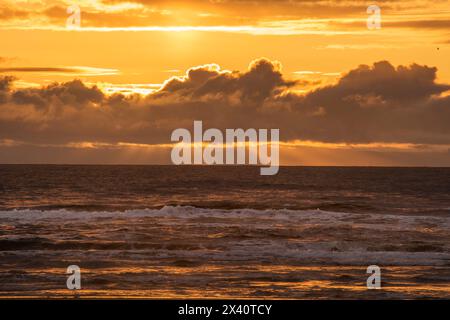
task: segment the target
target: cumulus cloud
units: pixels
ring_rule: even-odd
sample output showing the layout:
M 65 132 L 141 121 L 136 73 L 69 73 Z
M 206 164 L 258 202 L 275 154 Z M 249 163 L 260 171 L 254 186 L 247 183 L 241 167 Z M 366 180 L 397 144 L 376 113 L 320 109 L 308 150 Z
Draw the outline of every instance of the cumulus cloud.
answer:
M 312 121 L 317 126 L 322 124 L 323 134 L 311 129 L 310 133 L 320 140 L 336 141 L 371 142 L 375 141 L 392 142 L 435 143 L 448 143 L 450 130 L 449 122 L 450 116 L 450 106 L 448 98 L 439 96 L 450 88 L 450 86 L 436 83 L 436 75 L 437 69 L 415 64 L 408 66 L 400 66 L 396 68 L 386 61 L 382 61 L 370 66 L 364 65 L 357 68 L 344 75 L 336 85 L 319 89 L 307 95 L 298 105 L 305 110 L 320 112 L 317 118 L 318 122 Z M 311 127 L 305 123 L 304 127 Z
M 248 72 L 245 73 L 221 71 L 219 65 L 210 65 L 189 69 L 185 77 L 175 77 L 166 82 L 162 88 L 154 97 L 168 96 L 173 95 L 182 96 L 191 99 L 201 98 L 206 96 L 215 97 L 220 100 L 224 98 L 238 94 L 241 101 L 263 102 L 268 97 L 272 94 L 279 92 L 295 84 L 295 82 L 283 79 L 281 72 L 281 64 L 276 61 L 270 61 L 266 59 L 259 59 L 250 64 Z
M 177 128 L 191 128 L 194 120 L 203 120 L 204 127 L 227 128 L 279 128 L 282 140 L 286 141 L 301 140 L 353 143 L 401 143 L 445 145 L 450 143 L 450 96 L 444 95 L 450 85 L 436 83 L 436 68 L 414 64 L 395 67 L 385 60 L 371 65 L 362 65 L 343 75 L 337 83 L 300 95 L 294 89 L 303 84 L 287 79 L 283 76 L 280 63 L 259 58 L 251 63 L 248 70 L 244 72 L 221 70 L 219 66 L 212 64 L 189 69 L 184 77 L 175 77 L 166 81 L 159 91 L 145 96 L 136 95 L 124 96 L 120 94 L 107 95 L 95 86 L 90 87 L 79 80 L 62 83 L 56 83 L 40 88 L 14 89 L 12 76 L 0 78 L 0 140 L 13 141 L 38 145 L 63 145 L 89 141 L 101 143 L 163 144 L 170 142 L 170 133 Z

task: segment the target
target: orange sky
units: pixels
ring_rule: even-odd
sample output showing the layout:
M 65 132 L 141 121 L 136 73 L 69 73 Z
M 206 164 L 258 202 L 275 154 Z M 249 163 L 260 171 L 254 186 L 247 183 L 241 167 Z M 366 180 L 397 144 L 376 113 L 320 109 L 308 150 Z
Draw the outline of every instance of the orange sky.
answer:
M 362 64 L 371 65 L 375 62 L 385 60 L 395 66 L 415 64 L 437 68 L 437 83 L 450 83 L 450 1 L 304 1 L 238 1 L 232 0 L 214 1 L 88 0 L 84 1 L 0 0 L 0 76 L 14 75 L 14 89 L 35 88 L 55 82 L 67 82 L 78 78 L 87 86 L 97 85 L 106 95 L 116 92 L 125 94 L 136 93 L 144 95 L 157 91 L 172 76 L 184 76 L 189 68 L 214 63 L 226 70 L 245 72 L 250 62 L 261 57 L 281 62 L 283 78 L 298 81 L 289 91 L 301 95 L 323 86 L 336 84 L 343 75 Z M 337 142 L 305 137 L 317 145 L 302 145 L 302 152 L 285 151 L 285 164 L 449 165 L 447 143 L 440 141 L 439 153 L 426 149 L 434 155 L 423 154 L 410 161 L 408 155 L 380 153 L 379 145 L 368 153 L 366 142 L 390 144 L 389 149 L 396 148 L 400 151 L 407 151 L 403 143 L 420 143 L 416 141 L 379 141 L 374 138 L 369 141 L 338 141 L 344 143 L 360 144 L 360 150 L 354 144 L 351 149 L 320 144 Z M 366 9 L 369 4 L 377 4 L 381 9 L 381 30 L 368 30 Z M 72 30 L 66 29 L 67 7 L 76 4 L 81 8 L 81 28 Z M 4 132 L 0 139 L 4 142 L 18 139 Z M 19 162 L 20 153 L 0 161 Z M 133 162 L 129 157 L 119 158 L 118 162 Z M 68 158 L 60 155 L 56 162 L 65 162 Z M 92 162 L 102 162 L 102 156 L 98 154 Z M 155 162 L 163 162 L 164 156 L 155 157 Z M 146 154 L 138 162 L 145 162 Z M 51 162 L 51 157 L 41 161 Z M 342 150 L 340 155 L 336 153 L 336 149 Z M 72 143 L 85 142 L 78 139 Z M 448 91 L 439 94 L 448 96 Z M 114 141 L 135 143 L 131 141 Z

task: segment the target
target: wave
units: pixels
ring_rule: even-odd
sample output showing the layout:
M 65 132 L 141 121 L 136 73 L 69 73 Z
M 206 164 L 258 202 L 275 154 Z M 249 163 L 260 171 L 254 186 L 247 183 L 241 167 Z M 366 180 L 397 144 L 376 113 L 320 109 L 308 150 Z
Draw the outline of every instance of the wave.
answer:
M 364 264 L 377 262 L 393 265 L 409 264 L 450 266 L 450 217 L 390 214 L 371 214 L 308 210 L 209 209 L 186 206 L 166 206 L 160 209 L 150 209 L 115 211 L 72 211 L 64 209 L 54 210 L 22 210 L 0 211 L 0 252 L 13 252 L 17 255 L 36 256 L 36 252 L 45 257 L 56 253 L 100 262 L 107 257 L 113 261 L 117 258 L 133 263 L 140 260 L 155 259 L 175 261 L 189 261 L 195 265 L 206 261 L 217 263 L 244 261 L 248 264 L 252 261 L 271 263 L 278 260 L 292 265 L 315 264 Z
M 352 222 L 356 224 L 363 223 L 369 224 L 374 227 L 380 224 L 385 228 L 392 228 L 393 224 L 385 224 L 393 221 L 396 225 L 407 224 L 413 224 L 418 222 L 422 222 L 430 224 L 438 224 L 442 226 L 450 226 L 450 216 L 389 213 L 362 213 L 330 211 L 318 209 L 312 210 L 274 209 L 220 209 L 202 208 L 190 206 L 165 206 L 159 209 L 137 209 L 118 211 L 86 211 L 63 209 L 52 209 L 48 210 L 30 209 L 22 209 L 0 210 L 0 220 L 3 219 L 27 221 L 47 219 L 52 220 L 62 219 L 67 221 L 74 220 L 85 220 L 115 218 L 175 217 L 192 219 L 199 218 L 204 218 L 203 222 L 213 219 L 226 219 L 224 220 L 253 218 L 263 221 L 266 219 L 275 220 L 297 222 L 304 222 L 310 220 L 320 221 L 324 223 L 328 221 L 333 222 Z

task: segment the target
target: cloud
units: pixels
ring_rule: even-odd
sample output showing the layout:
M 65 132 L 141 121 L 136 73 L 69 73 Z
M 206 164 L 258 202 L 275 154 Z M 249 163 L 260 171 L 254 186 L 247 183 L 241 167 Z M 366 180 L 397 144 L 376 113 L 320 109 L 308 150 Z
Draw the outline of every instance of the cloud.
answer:
M 388 142 L 436 143 L 449 143 L 450 131 L 450 99 L 439 95 L 450 89 L 450 86 L 436 83 L 436 68 L 413 64 L 409 66 L 400 66 L 396 68 L 386 61 L 381 61 L 372 66 L 362 65 L 344 75 L 336 85 L 325 87 L 308 94 L 296 105 L 303 110 L 302 114 L 318 114 L 316 120 L 306 117 L 300 116 L 301 120 L 309 119 L 298 124 L 304 128 L 303 133 L 321 141 L 370 142 L 379 141 Z
M 450 28 L 450 22 L 447 17 L 443 19 L 437 15 L 435 19 L 424 19 L 420 17 L 412 17 L 404 18 L 401 20 L 384 20 L 382 14 L 382 19 L 381 23 L 383 28 L 387 28 L 391 29 L 400 28 L 414 29 L 425 30 L 441 30 L 448 31 Z M 366 20 L 362 19 L 350 20 L 347 21 L 343 19 L 344 20 L 329 21 L 328 24 L 331 27 L 342 29 L 360 29 L 361 27 L 366 25 Z
M 0 68 L 0 73 L 20 73 L 24 72 L 37 73 L 53 73 L 64 74 L 66 73 L 72 75 L 81 75 L 85 76 L 102 75 L 113 75 L 118 74 L 119 71 L 115 69 L 101 68 L 88 67 L 80 66 L 76 66 L 74 67 L 8 67 Z M 1 63 L 1 57 L 0 60 Z
M 1 56 L 0 57 L 0 69 L 5 68 L 15 62 L 19 60 L 17 57 L 13 57 L 7 56 L 9 57 Z
M 224 98 L 236 95 L 243 101 L 261 102 L 272 94 L 283 90 L 294 85 L 295 81 L 288 81 L 283 79 L 281 72 L 281 64 L 276 61 L 270 61 L 266 59 L 260 59 L 252 62 L 249 67 L 249 70 L 245 73 L 221 71 L 219 66 L 215 64 L 192 68 L 188 70 L 185 77 L 174 77 L 167 81 L 158 93 L 154 97 L 170 96 L 185 97 L 189 99 L 196 99 L 208 97 L 215 98 Z
M 12 82 L 16 79 L 15 78 L 11 76 L 0 77 L 0 92 L 7 93 L 8 93 L 11 87 Z
M 8 57 L 4 57 L 0 56 L 0 64 L 6 64 L 10 62 L 15 60 L 15 58 Z
M 8 76 L 4 77 L 0 77 L 0 104 L 6 103 L 8 99 L 8 95 L 10 94 L 11 85 L 14 80 L 14 77 Z
M 291 1 L 239 1 L 183 1 L 125 0 L 101 0 L 81 3 L 81 31 L 114 31 L 129 30 L 154 31 L 193 30 L 202 31 L 243 33 L 248 34 L 357 34 L 366 32 L 365 21 L 367 17 L 367 1 L 319 1 L 311 0 Z M 397 28 L 434 29 L 448 30 L 448 1 L 435 1 L 423 0 L 412 4 L 406 1 L 391 0 L 379 2 L 383 13 L 390 18 L 383 21 L 383 27 Z M 67 3 L 43 0 L 24 7 L 12 1 L 6 1 L 0 8 L 0 25 L 6 28 L 23 29 L 65 30 L 67 15 Z
M 450 30 L 450 21 L 447 19 L 445 19 L 440 20 L 424 20 L 404 21 L 400 21 L 386 22 L 385 25 L 391 27 L 402 27 L 406 28 L 427 29 L 439 29 Z
M 104 96 L 102 92 L 95 87 L 91 88 L 86 87 L 80 80 L 75 80 L 62 85 L 55 84 L 48 86 L 45 90 L 37 89 L 25 89 L 14 91 L 10 97 L 10 102 L 15 105 L 29 105 L 33 106 L 37 109 L 45 109 L 47 110 L 53 107 L 63 108 L 66 106 L 78 107 L 83 110 L 89 107 L 89 104 L 102 102 Z
M 325 96 L 337 99 L 354 95 L 379 97 L 386 101 L 392 102 L 397 101 L 401 102 L 416 101 L 420 101 L 428 98 L 433 95 L 438 94 L 450 89 L 449 85 L 443 85 L 435 83 L 436 78 L 437 68 L 433 67 L 422 66 L 415 64 L 408 66 L 400 66 L 396 68 L 386 61 L 375 62 L 372 67 L 367 65 L 361 65 L 356 69 L 352 70 L 342 77 L 337 85 L 329 88 L 325 88 L 310 96 L 312 97 Z
M 65 68 L 45 67 L 12 67 L 8 68 L 0 68 L 0 72 L 3 73 L 24 72 L 62 72 L 73 73 L 78 72 L 78 70 L 70 68 Z
M 5 6 L 4 7 L 0 7 L 0 18 L 1 20 L 20 19 L 25 19 L 29 17 L 30 16 L 30 12 L 12 7 L 12 8 Z
M 107 95 L 95 86 L 91 87 L 79 80 L 53 84 L 40 88 L 14 89 L 14 77 L 0 77 L 0 139 L 38 145 L 72 145 L 84 142 L 111 144 L 125 143 L 132 144 L 165 144 L 170 142 L 170 133 L 177 128 L 191 128 L 194 120 L 203 120 L 204 127 L 227 128 L 279 128 L 282 141 L 307 140 L 328 143 L 366 144 L 374 143 L 432 145 L 450 145 L 450 96 L 443 95 L 450 85 L 436 83 L 436 68 L 414 64 L 395 67 L 385 60 L 371 65 L 362 65 L 344 74 L 336 84 L 321 87 L 301 95 L 294 93 L 303 83 L 284 79 L 279 62 L 262 59 L 257 59 L 251 63 L 248 70 L 244 72 L 222 70 L 218 65 L 210 64 L 189 69 L 184 77 L 174 77 L 166 81 L 161 88 L 154 93 L 144 96 L 135 94 L 127 96 L 119 94 Z

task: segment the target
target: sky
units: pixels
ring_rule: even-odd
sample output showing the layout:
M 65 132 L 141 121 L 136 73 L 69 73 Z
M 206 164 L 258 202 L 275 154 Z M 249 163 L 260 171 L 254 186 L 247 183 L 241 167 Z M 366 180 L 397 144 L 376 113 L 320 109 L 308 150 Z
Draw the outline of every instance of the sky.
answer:
M 170 164 L 170 133 L 177 128 L 192 128 L 194 120 L 203 120 L 205 128 L 279 128 L 281 141 L 280 160 L 282 165 L 443 166 L 450 166 L 450 1 L 383 1 L 235 0 L 153 1 L 149 0 L 23 1 L 0 0 L 0 163 Z M 368 5 L 378 5 L 381 15 L 381 28 L 368 29 Z M 80 26 L 76 24 L 69 7 L 80 9 Z

